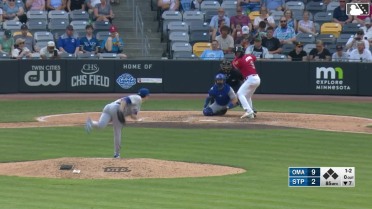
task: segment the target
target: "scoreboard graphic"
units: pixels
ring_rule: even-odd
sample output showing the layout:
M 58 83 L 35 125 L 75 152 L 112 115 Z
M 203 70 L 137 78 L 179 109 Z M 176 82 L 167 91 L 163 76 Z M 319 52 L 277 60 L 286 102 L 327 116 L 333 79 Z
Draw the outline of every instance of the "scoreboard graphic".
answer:
M 291 187 L 355 187 L 355 167 L 288 167 L 288 186 Z
M 371 11 L 370 10 L 370 4 L 368 3 L 347 3 L 346 6 L 346 13 L 347 15 L 358 16 L 369 16 Z

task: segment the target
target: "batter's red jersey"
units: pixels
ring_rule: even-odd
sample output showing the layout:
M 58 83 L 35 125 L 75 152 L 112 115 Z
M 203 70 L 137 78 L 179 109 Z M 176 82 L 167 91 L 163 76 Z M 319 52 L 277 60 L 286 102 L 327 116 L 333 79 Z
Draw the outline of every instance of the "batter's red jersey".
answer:
M 256 57 L 254 55 L 250 54 L 245 54 L 245 55 L 239 58 L 240 57 L 235 57 L 235 58 L 232 63 L 235 68 L 239 69 L 242 74 L 244 78 L 246 78 L 250 75 L 254 74 L 258 74 L 257 73 L 254 63 L 256 61 Z

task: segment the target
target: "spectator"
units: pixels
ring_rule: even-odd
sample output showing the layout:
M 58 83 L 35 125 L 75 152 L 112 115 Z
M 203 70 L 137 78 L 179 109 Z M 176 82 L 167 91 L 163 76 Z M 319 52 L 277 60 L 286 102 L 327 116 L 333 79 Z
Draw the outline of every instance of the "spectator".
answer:
M 344 24 L 351 23 L 353 19 L 354 18 L 350 15 L 347 15 L 346 12 L 346 0 L 339 0 L 339 3 L 340 5 L 334 9 L 333 14 L 333 22 L 339 23 L 343 26 Z
M 46 7 L 48 11 L 57 10 L 65 10 L 66 8 L 66 0 L 47 0 L 47 5 Z
M 86 0 L 86 6 L 85 9 L 86 7 L 88 12 L 91 16 L 93 14 L 95 6 L 100 3 L 100 0 Z
M 372 55 L 370 50 L 365 48 L 365 43 L 361 41 L 357 41 L 357 48 L 350 52 L 350 58 L 349 56 L 350 62 L 371 62 L 372 60 Z
M 296 31 L 297 31 L 297 22 L 294 18 L 293 20 L 293 14 L 292 10 L 288 9 L 284 11 L 284 15 L 287 20 L 287 25 L 291 27 Z
M 223 26 L 221 29 L 221 35 L 217 36 L 215 40 L 217 40 L 219 44 L 221 50 L 222 49 L 224 53 L 224 54 L 229 53 L 231 53 L 233 48 L 234 48 L 234 42 L 233 38 L 229 33 L 230 28 L 227 26 Z
M 244 53 L 249 46 L 250 46 L 250 42 L 251 42 L 249 39 L 249 38 L 244 37 L 241 41 L 240 45 L 243 47 Z
M 39 51 L 36 46 L 36 43 L 31 33 L 29 32 L 28 27 L 26 24 L 23 24 L 21 27 L 21 32 L 15 32 L 13 35 L 14 39 L 17 40 L 19 38 L 21 38 L 25 40 L 25 47 L 31 51 L 32 52 Z
M 371 10 L 372 12 L 372 7 L 371 0 L 360 0 L 356 3 L 368 3 L 370 7 L 369 10 L 370 8 L 369 12 L 370 11 L 368 15 L 363 15 L 355 16 L 353 22 L 358 23 L 364 26 L 365 22 L 364 24 L 364 20 L 368 17 L 370 18 L 372 17 Z
M 12 34 L 10 30 L 5 30 L 4 33 L 3 37 L 0 40 L 0 52 L 2 53 L 9 54 L 7 55 L 11 56 L 11 52 L 13 51 L 14 47 L 14 40 L 12 36 Z
M 271 54 L 280 54 L 281 52 L 282 51 L 280 42 L 278 38 L 273 37 L 274 30 L 272 27 L 268 27 L 266 34 L 266 37 L 262 38 L 262 46 L 266 47 L 268 50 L 270 55 Z
M 307 61 L 307 55 L 306 51 L 303 50 L 303 44 L 301 42 L 297 42 L 295 45 L 295 47 L 290 53 L 289 51 L 288 58 L 292 61 Z
M 263 0 L 263 6 L 264 6 L 270 11 L 274 10 L 279 11 L 283 11 L 285 8 L 285 0 Z
M 25 46 L 25 40 L 21 38 L 17 38 L 15 43 L 14 50 L 12 52 L 12 58 L 17 59 L 21 59 L 30 58 L 32 55 L 31 51 L 26 47 Z
M 25 5 L 27 10 L 34 10 L 41 11 L 45 11 L 45 5 L 46 1 L 44 0 L 27 0 Z
M 267 34 L 266 32 L 266 28 L 268 28 L 265 22 L 263 21 L 262 20 L 259 24 L 259 27 L 257 28 L 255 36 L 257 36 L 261 38 L 261 40 L 264 36 L 265 38 Z M 270 25 L 269 27 L 271 27 Z
M 296 39 L 296 37 L 295 32 L 293 28 L 287 25 L 287 20 L 284 16 L 280 18 L 280 26 L 275 29 L 274 33 L 274 37 L 278 38 L 281 44 L 292 44 Z
M 349 55 L 345 52 L 343 50 L 343 46 L 341 45 L 337 45 L 336 48 L 336 52 L 333 53 L 332 57 L 332 61 L 336 61 L 347 62 L 349 59 Z
M 261 7 L 260 11 L 260 15 L 255 18 L 254 21 L 253 25 L 254 29 L 258 29 L 259 25 L 260 22 L 263 21 L 266 23 L 266 27 L 272 26 L 271 27 L 275 28 L 275 21 L 273 17 L 269 15 L 266 7 Z
M 110 31 L 110 36 L 103 40 L 103 41 L 101 44 L 101 48 L 102 48 L 104 53 L 113 53 L 117 54 L 120 59 L 124 59 L 128 57 L 123 53 L 122 53 L 124 45 L 123 39 L 119 37 L 119 32 L 118 34 L 117 29 L 115 26 L 111 26 Z
M 43 59 L 58 59 L 60 58 L 60 54 L 58 50 L 55 46 L 55 42 L 53 41 L 49 41 L 46 46 L 40 49 L 40 58 Z
M 68 25 L 66 28 L 66 33 L 59 37 L 58 42 L 58 47 L 60 52 L 65 53 L 74 54 L 76 57 L 76 55 L 79 51 L 79 45 L 80 47 L 79 39 L 75 37 L 74 36 L 74 30 L 72 25 Z
M 93 34 L 93 27 L 92 25 L 88 25 L 85 27 L 86 31 L 86 35 L 82 38 L 80 39 L 81 51 L 85 53 L 87 52 L 90 53 L 98 53 L 100 45 L 99 42 Z
M 364 33 L 364 39 L 367 39 L 369 42 L 371 46 L 372 42 L 372 32 L 371 17 L 370 19 L 369 17 L 364 20 L 364 26 L 359 29 L 362 29 Z
M 245 54 L 252 54 L 258 58 L 266 58 L 268 54 L 269 53 L 267 48 L 262 46 L 262 39 L 260 37 L 256 37 L 254 41 L 254 45 L 251 45 L 246 49 Z
M 252 31 L 252 26 L 250 18 L 242 13 L 242 8 L 239 6 L 238 5 L 236 12 L 237 13 L 236 15 L 231 17 L 230 20 L 230 24 L 232 31 L 233 29 L 233 34 L 236 27 L 238 25 L 242 26 L 240 27 L 247 26 L 248 26 L 250 31 L 251 29 Z
M 307 34 L 317 35 L 317 33 L 315 29 L 315 26 L 313 21 L 309 20 L 310 14 L 310 12 L 306 11 L 304 11 L 303 14 L 303 19 L 298 22 L 298 34 L 301 33 L 309 33 Z
M 113 17 L 114 19 L 114 14 L 110 4 L 105 0 L 100 0 L 101 3 L 97 4 L 96 5 L 94 9 L 94 16 L 93 20 L 96 21 L 109 21 L 111 24 L 112 22 Z
M 225 15 L 224 9 L 221 6 L 218 10 L 218 15 L 213 16 L 210 22 L 211 34 L 212 40 L 215 39 L 216 39 L 217 33 L 219 31 L 217 31 L 220 27 L 221 26 L 221 22 L 225 22 L 223 23 L 230 28 L 230 19 L 226 16 Z
M 195 9 L 199 9 L 198 10 L 200 9 L 200 5 L 203 0 L 194 0 L 192 1 L 195 7 Z
M 161 14 L 164 11 L 179 11 L 180 3 L 180 1 L 178 0 L 158 0 L 157 4 L 160 9 L 161 9 Z
M 233 30 L 232 35 L 234 40 L 234 44 L 236 44 L 240 43 L 241 40 L 243 36 L 242 31 L 242 26 L 239 24 L 235 26 L 237 27 Z M 243 26 L 246 27 L 245 30 L 246 30 L 247 27 L 249 32 L 249 30 L 248 26 Z
M 76 10 L 81 10 L 85 11 L 85 0 L 67 0 L 67 11 L 70 12 Z
M 249 42 L 254 40 L 253 39 L 252 33 L 250 33 L 250 30 L 248 26 L 243 26 L 241 30 L 242 35 L 239 38 L 238 35 L 236 39 L 234 39 L 234 43 L 237 44 L 241 44 L 242 46 L 242 42 L 244 39 Z M 243 47 L 244 49 L 244 46 Z
M 345 47 L 347 51 L 348 50 L 349 53 L 355 49 L 357 48 L 357 41 L 361 41 L 365 43 L 366 48 L 369 49 L 369 43 L 364 37 L 364 33 L 363 29 L 360 29 L 356 34 L 354 37 L 350 37 Z
M 23 19 L 20 17 L 24 16 L 24 11 L 23 7 L 16 4 L 15 1 L 16 0 L 7 0 L 7 1 L 3 6 L 3 19 L 6 20 L 17 20 L 21 21 Z
M 200 56 L 201 59 L 206 60 L 220 60 L 224 58 L 224 54 L 222 50 L 218 48 L 219 46 L 219 44 L 217 40 L 212 40 L 211 45 L 211 49 L 207 49 L 203 51 L 203 52 Z
M 324 44 L 321 40 L 317 40 L 316 43 L 316 48 L 312 49 L 309 54 L 309 60 L 312 61 L 331 61 L 331 54 L 328 49 L 327 50 L 324 46 Z
M 179 10 L 183 12 L 187 11 L 191 11 L 196 9 L 195 6 L 194 1 L 192 0 L 178 0 L 180 1 L 180 5 Z
M 261 0 L 238 0 L 237 5 L 238 6 L 242 7 L 243 13 L 246 15 L 253 11 L 259 11 L 260 9 L 261 4 Z

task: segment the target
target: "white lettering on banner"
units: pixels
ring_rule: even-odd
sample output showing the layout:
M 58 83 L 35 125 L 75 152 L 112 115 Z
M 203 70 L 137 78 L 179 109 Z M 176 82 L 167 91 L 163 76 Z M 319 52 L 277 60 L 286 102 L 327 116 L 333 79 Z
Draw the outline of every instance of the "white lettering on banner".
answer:
M 89 75 L 89 85 L 94 85 L 98 86 L 109 87 L 109 79 L 110 78 L 99 75 Z
M 54 72 L 52 71 L 46 71 L 48 72 L 42 71 L 28 71 L 25 75 L 24 79 L 26 84 L 29 86 L 46 86 L 50 85 L 52 86 L 56 86 L 60 83 L 61 77 L 61 72 L 59 71 Z M 45 74 L 47 74 L 47 80 L 45 80 Z M 55 75 L 55 80 L 53 80 L 53 75 Z M 39 66 L 35 66 L 36 67 L 41 67 Z M 33 69 L 34 66 L 33 65 L 32 68 Z
M 152 68 L 152 64 L 145 64 L 144 67 L 146 69 L 151 69 Z
M 85 75 L 79 75 L 77 76 L 73 76 L 71 79 L 71 86 L 73 87 L 85 85 L 87 84 L 87 76 Z
M 79 75 L 73 76 L 71 78 L 71 85 L 72 87 L 85 86 L 94 86 L 109 87 L 110 83 L 110 78 L 102 75 L 98 75 L 95 73 L 98 73 L 100 69 L 98 65 L 99 64 L 84 64 L 81 69 L 81 73 L 83 73 L 83 75 Z
M 99 66 L 96 64 L 84 64 L 81 70 L 82 73 L 85 74 L 94 74 L 98 72 L 99 70 Z
M 142 69 L 142 68 L 141 64 L 123 64 L 123 69 Z

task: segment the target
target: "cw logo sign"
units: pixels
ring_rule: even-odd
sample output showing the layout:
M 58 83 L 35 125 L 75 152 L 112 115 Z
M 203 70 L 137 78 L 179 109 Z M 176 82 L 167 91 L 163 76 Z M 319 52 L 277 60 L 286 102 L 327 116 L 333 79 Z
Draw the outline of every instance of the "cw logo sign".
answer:
M 330 67 L 317 67 L 316 70 L 316 79 L 337 79 L 342 80 L 343 78 L 343 72 L 342 68 L 338 67 L 334 68 Z
M 56 86 L 60 83 L 61 79 L 61 72 L 59 71 L 46 71 L 48 72 L 40 71 L 30 71 L 26 73 L 24 78 L 25 82 L 28 86 L 46 86 L 50 85 L 52 86 Z M 47 74 L 47 76 L 44 75 Z M 52 78 L 54 77 L 55 79 Z

